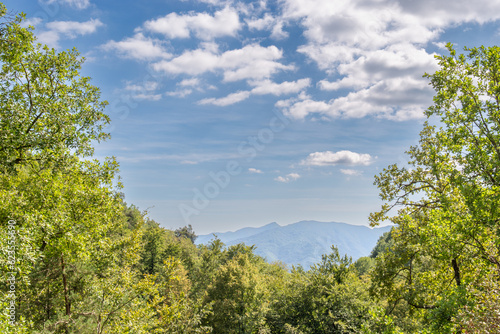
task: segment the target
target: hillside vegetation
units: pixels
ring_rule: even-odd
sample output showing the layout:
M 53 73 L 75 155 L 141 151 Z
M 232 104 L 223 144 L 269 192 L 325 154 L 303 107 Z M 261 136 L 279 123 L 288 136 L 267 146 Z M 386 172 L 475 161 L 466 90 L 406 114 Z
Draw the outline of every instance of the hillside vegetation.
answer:
M 205 244 L 217 237 L 228 246 L 243 243 L 247 245 L 255 245 L 255 254 L 265 258 L 268 262 L 279 261 L 289 266 L 300 265 L 307 268 L 321 261 L 322 255 L 331 252 L 331 245 L 335 245 L 340 253 L 349 255 L 354 261 L 364 256 L 368 256 L 382 234 L 390 230 L 391 226 L 372 228 L 365 226 L 333 222 L 303 221 L 283 226 L 273 223 L 257 228 L 244 228 L 233 232 L 215 233 L 207 235 L 199 235 L 194 244 Z
M 99 90 L 79 74 L 83 60 L 75 49 L 61 52 L 37 44 L 32 30 L 20 27 L 22 17 L 10 17 L 2 4 L 0 32 L 0 242 L 2 272 L 0 333 L 391 333 L 492 333 L 500 331 L 499 273 L 500 269 L 500 51 L 498 47 L 470 49 L 460 56 L 449 46 L 450 56 L 439 56 L 440 70 L 428 77 L 436 92 L 433 105 L 426 111 L 431 122 L 425 124 L 419 143 L 409 149 L 410 166 L 389 166 L 374 180 L 386 205 L 370 216 L 373 226 L 386 219 L 396 226 L 380 238 L 370 257 L 363 257 L 354 262 L 334 247 L 309 269 L 268 263 L 254 253 L 254 247 L 238 244 L 226 247 L 217 239 L 206 245 L 194 245 L 196 235 L 189 226 L 173 231 L 162 228 L 133 205 L 125 203 L 117 177 L 118 163 L 112 158 L 101 161 L 92 158 L 94 144 L 109 137 L 104 130 L 109 121 Z

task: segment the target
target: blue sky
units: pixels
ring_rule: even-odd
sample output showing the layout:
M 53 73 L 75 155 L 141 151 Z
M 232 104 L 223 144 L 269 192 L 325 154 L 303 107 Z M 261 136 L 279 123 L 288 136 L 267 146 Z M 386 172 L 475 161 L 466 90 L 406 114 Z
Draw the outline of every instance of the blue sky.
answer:
M 97 157 L 115 156 L 119 162 L 126 201 L 149 211 L 149 216 L 165 227 L 174 229 L 191 223 L 198 234 L 232 230 L 275 222 L 284 225 L 302 220 L 337 221 L 367 225 L 369 213 L 378 209 L 381 204 L 373 177 L 389 164 L 406 162 L 405 150 L 416 143 L 424 120 L 423 112 L 432 102 L 433 92 L 422 75 L 436 70 L 435 54 L 447 53 L 443 46 L 450 41 L 458 48 L 499 44 L 500 1 L 483 0 L 423 1 L 401 0 L 272 0 L 250 1 L 224 0 L 161 0 L 115 2 L 91 0 L 4 0 L 10 12 L 25 12 L 40 41 L 60 50 L 76 47 L 86 59 L 82 74 L 92 77 L 92 83 L 101 88 L 103 98 L 110 102 L 107 111 L 113 120 L 109 129 L 112 139 L 97 146 Z

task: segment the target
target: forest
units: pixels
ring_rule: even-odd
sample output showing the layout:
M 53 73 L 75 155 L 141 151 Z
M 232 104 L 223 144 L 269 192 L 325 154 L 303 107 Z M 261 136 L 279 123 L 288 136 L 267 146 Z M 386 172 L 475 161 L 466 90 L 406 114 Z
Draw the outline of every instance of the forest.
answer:
M 23 15 L 14 16 L 1 4 L 0 47 L 0 208 L 2 285 L 0 333 L 11 333 L 386 333 L 499 333 L 500 327 L 500 47 L 465 48 L 462 54 L 448 44 L 449 55 L 438 56 L 440 70 L 426 75 L 435 91 L 434 102 L 426 111 L 427 119 L 420 134 L 420 141 L 408 149 L 409 162 L 407 166 L 390 165 L 374 179 L 385 205 L 368 217 L 373 227 L 387 221 L 394 225 L 392 231 L 382 236 L 370 255 L 354 262 L 334 248 L 311 268 L 288 267 L 279 263 L 268 263 L 254 253 L 254 247 L 241 244 L 227 247 L 217 239 L 206 245 L 195 246 L 196 234 L 190 225 L 173 231 L 162 227 L 132 204 L 125 202 L 119 178 L 119 164 L 113 157 L 102 161 L 93 158 L 93 147 L 110 136 L 104 131 L 110 120 L 98 88 L 79 72 L 84 61 L 76 49 L 60 52 L 37 43 L 33 29 L 22 27 Z

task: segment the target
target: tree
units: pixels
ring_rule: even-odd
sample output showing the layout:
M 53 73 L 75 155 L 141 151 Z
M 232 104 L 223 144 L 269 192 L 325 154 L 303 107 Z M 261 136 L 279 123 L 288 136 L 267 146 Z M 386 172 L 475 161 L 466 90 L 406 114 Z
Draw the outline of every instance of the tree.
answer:
M 212 282 L 208 288 L 206 296 L 204 300 L 205 304 L 212 304 L 213 313 L 207 316 L 206 323 L 213 327 L 215 333 L 254 333 L 264 327 L 265 315 L 267 308 L 267 304 L 265 298 L 266 291 L 265 284 L 261 279 L 259 269 L 248 254 L 239 254 L 220 267 Z
M 192 243 L 194 243 L 197 237 L 190 223 L 188 226 L 185 226 L 181 228 L 176 229 L 175 232 L 175 236 L 179 238 L 187 238 L 187 239 L 191 240 Z
M 103 132 L 104 126 L 109 123 L 109 117 L 102 111 L 107 103 L 100 100 L 100 92 L 98 88 L 90 84 L 90 78 L 80 76 L 80 69 L 84 60 L 75 49 L 68 51 L 59 52 L 36 43 L 36 39 L 32 31 L 21 27 L 22 16 L 18 16 L 0 28 L 0 62 L 1 66 L 0 79 L 0 158 L 3 168 L 11 168 L 15 165 L 32 161 L 42 163 L 46 161 L 57 161 L 62 165 L 70 150 L 81 156 L 89 156 L 93 153 L 92 141 L 105 139 L 110 136 Z M 6 11 L 5 6 L 1 5 L 0 12 L 4 19 Z
M 375 183 L 380 189 L 380 196 L 386 203 L 379 212 L 371 214 L 370 219 L 373 226 L 387 219 L 396 225 L 392 233 L 393 245 L 390 252 L 378 257 L 373 291 L 382 296 L 389 296 L 392 305 L 387 310 L 394 309 L 400 303 L 406 303 L 409 312 L 421 315 L 424 322 L 434 331 L 445 332 L 460 331 L 452 322 L 453 317 L 468 303 L 474 303 L 474 296 L 467 292 L 469 287 L 477 286 L 484 276 L 500 270 L 500 156 L 500 47 L 465 48 L 466 54 L 457 55 L 451 44 L 448 44 L 449 56 L 437 56 L 441 68 L 433 74 L 426 74 L 435 90 L 434 104 L 426 111 L 428 120 L 420 134 L 420 143 L 407 152 L 411 159 L 408 167 L 388 166 L 376 179 Z M 397 214 L 390 216 L 391 209 L 399 208 Z
M 322 256 L 322 261 L 306 272 L 299 270 L 293 270 L 291 276 L 287 278 L 287 283 L 284 289 L 285 293 L 270 306 L 273 310 L 268 321 L 273 331 L 279 333 L 342 333 L 358 333 L 363 325 L 370 325 L 370 311 L 374 310 L 376 305 L 370 300 L 367 289 L 368 284 L 359 278 L 358 273 L 348 256 L 341 257 L 336 247 L 332 246 L 332 252 Z
M 191 282 L 187 270 L 194 266 L 197 252 L 191 227 L 185 231 L 191 239 L 175 237 L 173 232 L 161 228 L 133 206 L 127 207 L 120 192 L 121 185 L 117 179 L 118 165 L 113 158 L 103 161 L 91 160 L 94 142 L 110 137 L 103 129 L 110 119 L 103 111 L 107 101 L 100 101 L 100 89 L 90 84 L 90 78 L 80 76 L 82 61 L 76 49 L 59 52 L 37 43 L 31 28 L 21 28 L 24 15 L 7 18 L 5 5 L 0 6 L 0 51 L 0 249 L 11 255 L 0 257 L 0 267 L 13 283 L 15 296 L 9 292 L 10 286 L 0 285 L 0 307 L 4 310 L 9 307 L 15 308 L 15 321 L 5 312 L 0 313 L 0 332 L 38 333 L 208 333 L 212 329 L 200 324 L 208 310 L 199 299 L 190 299 Z

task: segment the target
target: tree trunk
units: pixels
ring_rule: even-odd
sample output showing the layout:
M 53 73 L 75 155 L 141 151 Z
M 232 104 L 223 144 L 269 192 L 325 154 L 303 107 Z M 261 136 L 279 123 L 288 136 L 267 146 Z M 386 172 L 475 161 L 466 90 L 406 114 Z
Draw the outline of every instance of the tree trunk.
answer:
M 64 260 L 62 254 L 61 256 L 61 260 L 62 276 L 64 293 L 65 303 L 65 309 L 66 313 L 65 313 L 68 317 L 71 313 L 71 306 L 68 295 L 69 295 L 69 291 L 68 290 L 66 274 L 65 269 L 65 265 Z

